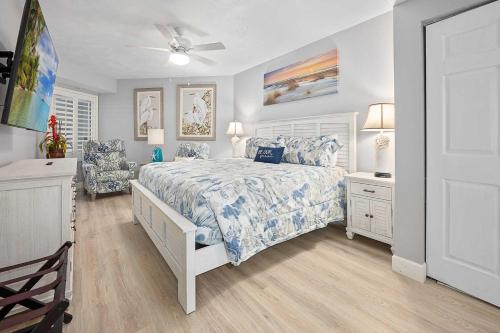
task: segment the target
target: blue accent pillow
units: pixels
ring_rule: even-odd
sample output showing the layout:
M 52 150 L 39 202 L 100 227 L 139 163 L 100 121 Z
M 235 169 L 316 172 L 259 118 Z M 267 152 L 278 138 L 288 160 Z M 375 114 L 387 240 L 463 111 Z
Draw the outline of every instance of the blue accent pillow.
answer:
M 260 162 L 278 164 L 280 163 L 284 152 L 285 147 L 265 147 L 259 146 L 254 161 L 256 162 Z

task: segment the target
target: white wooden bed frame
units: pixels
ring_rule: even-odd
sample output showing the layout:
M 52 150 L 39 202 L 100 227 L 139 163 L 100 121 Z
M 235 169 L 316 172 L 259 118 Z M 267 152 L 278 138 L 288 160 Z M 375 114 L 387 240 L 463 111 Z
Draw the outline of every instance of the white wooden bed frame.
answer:
M 132 193 L 134 224 L 141 224 L 177 278 L 178 284 L 178 299 L 186 314 L 195 311 L 196 301 L 196 276 L 223 265 L 229 262 L 227 256 L 224 242 L 195 250 L 195 238 L 196 226 L 186 218 L 159 199 L 151 192 L 133 179 L 132 183 Z M 279 135 L 296 136 L 306 136 L 338 134 L 340 140 L 344 145 L 338 156 L 337 165 L 342 166 L 351 173 L 356 171 L 356 119 L 357 113 L 338 113 L 321 116 L 278 120 L 261 122 L 257 124 L 255 131 L 256 136 L 267 137 L 275 137 Z

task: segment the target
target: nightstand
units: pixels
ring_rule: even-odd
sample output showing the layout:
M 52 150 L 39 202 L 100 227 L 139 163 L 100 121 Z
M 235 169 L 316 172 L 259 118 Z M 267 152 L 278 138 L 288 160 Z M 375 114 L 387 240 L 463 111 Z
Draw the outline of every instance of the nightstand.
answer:
M 393 243 L 393 230 L 394 192 L 395 178 L 382 178 L 374 177 L 373 173 L 361 172 L 350 174 L 346 177 L 348 212 L 346 234 L 349 239 L 353 239 L 354 235 L 357 234 L 367 237 L 392 245 Z
M 149 161 L 141 162 L 139 162 L 137 167 L 134 173 L 134 179 L 138 179 L 139 174 L 140 170 L 141 167 L 149 164 L 152 163 L 150 160 Z

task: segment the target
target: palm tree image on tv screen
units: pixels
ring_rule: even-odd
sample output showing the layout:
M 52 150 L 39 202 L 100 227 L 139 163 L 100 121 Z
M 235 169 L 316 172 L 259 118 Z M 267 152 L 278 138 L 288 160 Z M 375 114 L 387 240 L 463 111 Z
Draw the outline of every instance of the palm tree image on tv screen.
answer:
M 17 70 L 10 111 L 8 117 L 8 124 L 10 125 L 32 129 L 39 131 L 45 131 L 47 128 L 47 122 L 49 115 L 52 95 L 56 77 L 56 73 L 59 61 L 56 53 L 39 4 L 37 0 L 33 0 L 30 5 L 19 63 Z

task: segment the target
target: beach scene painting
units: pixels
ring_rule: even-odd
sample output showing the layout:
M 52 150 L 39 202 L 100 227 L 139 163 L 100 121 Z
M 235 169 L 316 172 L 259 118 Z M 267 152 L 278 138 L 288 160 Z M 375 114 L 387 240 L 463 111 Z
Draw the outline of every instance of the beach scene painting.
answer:
M 264 105 L 271 105 L 331 94 L 338 93 L 338 76 L 339 70 L 337 49 L 332 49 L 327 52 L 267 73 L 264 76 Z
M 11 105 L 7 120 L 9 125 L 31 129 L 42 132 L 47 131 L 47 125 L 59 61 L 50 35 L 48 30 L 39 4 L 37 0 L 31 0 L 24 38 L 21 51 L 20 59 L 15 78 L 15 85 L 13 89 Z

